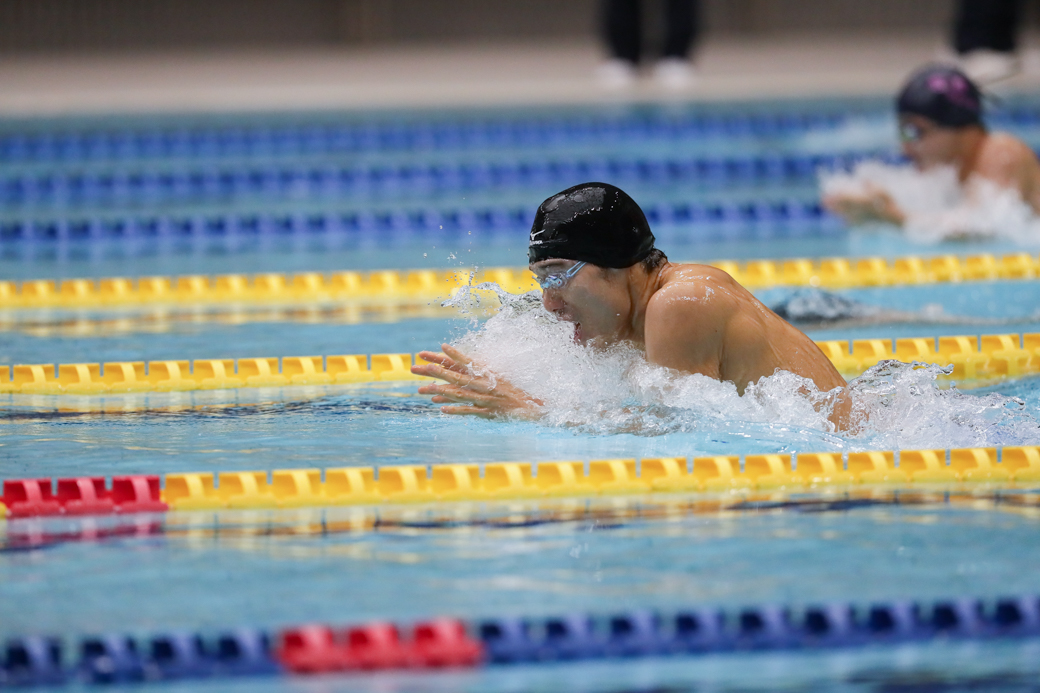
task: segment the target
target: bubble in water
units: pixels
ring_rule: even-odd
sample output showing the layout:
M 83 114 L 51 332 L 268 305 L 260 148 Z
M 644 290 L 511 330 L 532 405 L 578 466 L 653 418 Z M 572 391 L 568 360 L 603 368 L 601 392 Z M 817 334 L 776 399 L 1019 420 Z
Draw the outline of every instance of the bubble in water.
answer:
M 910 166 L 894 166 L 875 161 L 865 161 L 857 164 L 851 171 L 820 172 L 821 194 L 861 196 L 878 189 L 888 193 L 907 217 L 904 230 L 910 240 L 925 243 L 935 243 L 946 239 L 981 238 L 1002 238 L 1025 244 L 1040 242 L 1040 221 L 1015 189 L 1004 188 L 989 180 L 974 175 L 963 187 L 959 182 L 956 171 L 951 167 L 941 167 L 926 171 L 920 171 Z
M 935 365 L 883 362 L 849 384 L 856 423 L 851 432 L 837 432 L 828 417 L 833 393 L 821 392 L 812 381 L 782 370 L 749 385 L 741 396 L 733 384 L 697 374 L 686 374 L 648 363 L 642 351 L 626 343 L 599 350 L 575 343 L 573 324 L 561 321 L 542 307 L 540 292 L 512 295 L 491 282 L 461 289 L 446 304 L 465 313 L 485 306 L 488 299 L 502 303 L 498 313 L 457 340 L 455 345 L 481 365 L 474 367 L 474 374 L 506 379 L 544 403 L 543 425 L 569 428 L 595 435 L 630 433 L 646 436 L 690 432 L 708 434 L 712 439 L 779 440 L 801 447 L 815 445 L 822 449 L 885 449 L 1008 445 L 1040 442 L 1040 424 L 1020 400 L 996 394 L 974 395 L 937 385 L 937 378 L 949 372 Z

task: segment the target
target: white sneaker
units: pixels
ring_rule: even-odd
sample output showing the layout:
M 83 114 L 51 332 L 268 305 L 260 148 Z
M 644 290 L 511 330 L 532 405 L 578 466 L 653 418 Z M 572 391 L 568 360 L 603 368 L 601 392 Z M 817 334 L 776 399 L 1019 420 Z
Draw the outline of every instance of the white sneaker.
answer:
M 596 71 L 597 79 L 603 87 L 613 90 L 620 90 L 630 88 L 635 84 L 637 77 L 636 65 L 626 60 L 620 59 L 611 59 L 601 64 Z
M 678 58 L 666 58 L 659 61 L 653 69 L 653 81 L 662 88 L 671 91 L 680 91 L 690 87 L 696 82 L 696 74 L 690 61 Z
M 987 84 L 1011 77 L 1021 71 L 1021 63 L 1015 54 L 995 51 L 984 49 L 979 49 L 961 56 L 958 62 L 965 73 L 973 80 L 981 84 Z

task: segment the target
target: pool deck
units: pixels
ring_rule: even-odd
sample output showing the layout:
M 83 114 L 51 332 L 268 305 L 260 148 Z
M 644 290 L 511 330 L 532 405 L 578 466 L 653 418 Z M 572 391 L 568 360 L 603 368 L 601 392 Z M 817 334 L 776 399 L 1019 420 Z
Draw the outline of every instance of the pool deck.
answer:
M 920 34 L 820 35 L 750 38 L 709 38 L 698 53 L 696 83 L 682 91 L 666 91 L 646 80 L 629 90 L 614 91 L 604 88 L 594 76 L 603 51 L 594 40 L 566 43 L 379 47 L 335 50 L 324 49 L 212 53 L 197 52 L 106 55 L 0 55 L 0 116 L 75 114 L 268 110 L 404 108 L 704 100 L 890 94 L 914 67 L 937 58 L 941 49 L 941 35 Z M 1040 89 L 1040 51 L 1030 49 L 1026 40 L 1022 73 L 1002 83 L 999 90 Z

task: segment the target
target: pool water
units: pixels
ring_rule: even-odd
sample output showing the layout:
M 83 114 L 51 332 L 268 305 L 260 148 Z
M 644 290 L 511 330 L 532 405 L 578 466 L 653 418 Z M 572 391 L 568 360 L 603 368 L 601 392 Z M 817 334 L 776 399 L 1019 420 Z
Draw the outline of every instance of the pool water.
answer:
M 417 620 L 439 615 L 473 618 L 709 605 L 785 604 L 1006 595 L 1035 591 L 1037 515 L 984 487 L 976 497 L 883 495 L 865 504 L 803 494 L 776 508 L 727 496 L 723 507 L 700 507 L 690 497 L 365 509 L 171 514 L 133 522 L 114 518 L 15 520 L 0 525 L 0 638 L 35 633 L 75 636 L 112 631 L 146 634 L 183 628 L 209 633 L 240 623 L 272 629 L 313 620 L 342 625 L 368 619 Z M 524 113 L 432 114 L 427 138 L 332 148 L 239 145 L 92 149 L 72 136 L 60 146 L 17 148 L 3 132 L 196 128 L 213 123 L 188 118 L 0 124 L 0 179 L 221 170 L 331 166 L 414 172 L 358 187 L 300 185 L 231 194 L 201 187 L 160 194 L 22 195 L 0 194 L 0 223 L 166 215 L 333 214 L 373 210 L 534 208 L 541 199 L 592 172 L 609 173 L 642 204 L 726 204 L 759 200 L 815 200 L 813 175 L 711 177 L 661 173 L 652 162 L 687 157 L 847 156 L 896 152 L 887 100 L 718 105 L 730 126 L 656 128 L 645 123 L 683 122 L 712 108 L 698 106 Z M 924 433 L 889 430 L 881 437 L 840 435 L 786 419 L 751 421 L 677 413 L 665 433 L 448 418 L 407 383 L 96 396 L 0 396 L 0 478 L 385 465 L 657 457 L 931 446 L 1040 444 L 1040 376 L 988 384 L 962 383 L 958 409 Z M 165 690 L 581 691 L 736 690 L 1030 690 L 1040 667 L 1036 642 L 938 643 L 839 652 L 749 653 L 625 662 L 573 663 L 422 676 L 393 674 L 165 685 Z M 267 308 L 6 312 L 0 315 L 0 364 L 415 352 L 479 336 L 489 323 L 432 304 L 394 311 L 294 311 Z M 492 231 L 482 226 L 387 233 L 373 231 L 71 240 L 0 238 L 0 276 L 17 279 L 427 267 L 520 266 L 526 261 L 526 231 L 518 221 Z M 1023 280 L 844 290 L 839 295 L 870 308 L 870 316 L 801 324 L 817 340 L 1040 331 L 1040 282 Z M 1023 249 L 1003 240 L 919 246 L 890 230 L 849 231 L 832 219 L 802 221 L 783 231 L 739 223 L 708 234 L 693 222 L 672 219 L 654 227 L 661 246 L 674 260 L 1010 252 Z M 800 126 L 767 130 L 732 126 L 734 113 L 815 113 Z M 1035 99 L 1012 100 L 1000 124 L 1040 145 L 1036 120 L 1009 115 L 1035 108 Z M 416 169 L 508 166 L 516 175 L 416 177 Z M 281 126 L 282 121 L 246 116 L 215 121 L 223 129 Z M 481 137 L 437 135 L 478 118 L 487 125 Z M 789 300 L 795 290 L 779 288 L 758 292 L 771 307 Z M 517 162 L 584 163 L 519 174 Z M 929 382 L 916 418 L 944 401 Z M 602 122 L 612 127 L 549 129 L 545 122 Z M 402 114 L 378 114 L 373 123 L 400 124 Z M 595 164 L 642 159 L 642 169 Z M 361 530 L 375 515 L 383 519 L 379 531 Z
M 35 520 L 8 527 L 0 570 L 7 605 L 2 633 L 119 631 L 143 634 L 184 628 L 209 633 L 245 621 L 273 628 L 308 621 L 343 623 L 386 618 L 406 620 L 441 612 L 471 618 L 508 615 L 542 616 L 585 610 L 604 615 L 634 608 L 672 609 L 687 604 L 745 605 L 778 602 L 797 607 L 842 600 L 865 604 L 913 595 L 923 599 L 965 595 L 1025 593 L 1034 588 L 1037 514 L 984 494 L 959 498 L 881 497 L 851 505 L 833 497 L 824 502 L 763 503 L 666 500 L 615 502 L 551 502 L 366 511 L 361 509 L 173 514 L 128 534 L 117 531 L 129 521 Z M 527 665 L 471 674 L 350 677 L 306 684 L 254 681 L 255 689 L 388 690 L 700 690 L 705 681 L 724 690 L 816 690 L 825 680 L 829 690 L 886 690 L 902 677 L 933 682 L 928 690 L 962 690 L 941 683 L 993 677 L 991 690 L 1012 690 L 1017 677 L 1036 674 L 1036 644 L 1012 642 L 977 645 L 953 642 L 831 653 L 718 655 L 616 664 Z M 578 687 L 561 689 L 558 677 Z M 366 530 L 377 515 L 379 528 Z

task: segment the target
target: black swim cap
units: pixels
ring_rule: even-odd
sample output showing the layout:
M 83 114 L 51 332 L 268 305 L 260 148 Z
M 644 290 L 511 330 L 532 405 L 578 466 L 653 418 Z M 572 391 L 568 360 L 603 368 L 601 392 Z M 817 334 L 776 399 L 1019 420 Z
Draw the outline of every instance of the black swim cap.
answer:
M 582 261 L 607 268 L 627 268 L 646 258 L 653 249 L 655 239 L 643 212 L 631 197 L 617 187 L 605 183 L 591 182 L 569 188 L 545 200 L 538 208 L 530 234 L 529 262 L 533 263 L 548 259 L 568 259 Z
M 942 127 L 957 128 L 982 124 L 982 100 L 980 90 L 964 73 L 953 67 L 932 64 L 920 70 L 911 76 L 898 95 L 897 102 L 897 112 L 924 116 Z

